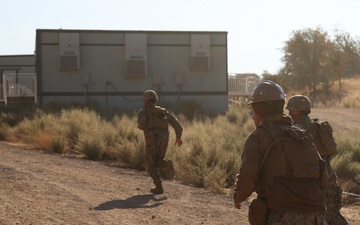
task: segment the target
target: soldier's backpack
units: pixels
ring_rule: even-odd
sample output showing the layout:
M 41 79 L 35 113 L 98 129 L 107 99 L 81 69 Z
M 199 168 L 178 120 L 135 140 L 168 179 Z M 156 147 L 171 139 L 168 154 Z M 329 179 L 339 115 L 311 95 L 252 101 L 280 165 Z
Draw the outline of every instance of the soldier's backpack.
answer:
M 326 121 L 320 121 L 320 120 L 316 118 L 312 120 L 317 126 L 317 128 L 314 133 L 313 135 L 314 139 L 314 143 L 318 150 L 321 156 L 323 156 L 332 155 L 336 153 L 337 149 L 337 145 L 335 140 L 333 136 L 333 130 L 330 124 Z
M 168 119 L 166 116 L 166 109 L 158 106 L 156 106 L 151 110 L 147 110 L 149 118 L 148 125 L 147 123 L 147 128 L 154 128 L 167 129 L 168 127 Z
M 282 175 L 287 178 L 311 178 L 320 180 L 320 188 L 323 189 L 327 186 L 328 178 L 328 173 L 325 165 L 325 161 L 322 159 L 313 143 L 312 137 L 309 132 L 296 126 L 275 126 L 272 122 L 267 122 L 260 125 L 272 136 L 272 141 L 267 148 L 264 154 L 260 167 L 266 175 L 266 177 L 274 177 L 278 175 Z M 270 156 L 268 153 L 274 144 L 278 154 Z M 284 160 L 288 162 L 286 166 L 282 163 Z

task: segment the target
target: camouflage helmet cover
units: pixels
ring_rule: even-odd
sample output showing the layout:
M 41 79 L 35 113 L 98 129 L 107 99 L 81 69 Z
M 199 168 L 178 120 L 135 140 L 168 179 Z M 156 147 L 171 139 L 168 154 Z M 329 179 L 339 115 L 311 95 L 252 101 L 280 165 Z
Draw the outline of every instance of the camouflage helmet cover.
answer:
M 295 95 L 291 97 L 290 97 L 287 104 L 286 109 L 290 110 L 297 110 L 306 112 L 310 113 L 311 111 L 311 103 L 310 99 L 306 96 L 302 95 Z
M 250 104 L 258 102 L 266 102 L 273 101 L 286 100 L 286 95 L 284 91 L 281 86 L 274 82 L 270 80 L 266 80 L 258 84 L 254 89 L 251 96 L 250 97 L 250 101 L 247 103 Z
M 144 101 L 153 100 L 158 101 L 158 97 L 155 91 L 151 90 L 146 90 L 143 94 L 143 99 Z

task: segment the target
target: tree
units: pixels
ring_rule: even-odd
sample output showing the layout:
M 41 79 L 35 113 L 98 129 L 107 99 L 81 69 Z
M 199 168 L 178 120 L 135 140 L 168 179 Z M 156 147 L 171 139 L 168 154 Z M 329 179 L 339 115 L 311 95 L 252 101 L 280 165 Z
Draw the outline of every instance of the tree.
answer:
M 294 87 L 298 89 L 308 89 L 311 95 L 312 99 L 316 98 L 319 86 L 328 96 L 333 82 L 338 81 L 340 93 L 341 91 L 341 79 L 345 77 L 350 77 L 360 73 L 360 41 L 352 38 L 348 33 L 336 30 L 332 40 L 327 33 L 319 27 L 315 29 L 306 29 L 293 32 L 291 38 L 287 41 L 282 49 L 284 56 L 281 58 L 285 65 L 278 73 L 282 76 L 281 80 L 287 80 L 288 86 Z
M 324 84 L 329 83 L 327 77 L 329 56 L 331 55 L 332 49 L 332 43 L 327 33 L 320 28 L 314 29 L 307 29 L 294 31 L 290 40 L 286 41 L 285 45 L 282 49 L 284 53 L 282 60 L 285 64 L 281 71 L 289 76 L 291 76 L 294 83 L 301 89 L 307 87 L 315 99 L 317 92 L 317 84 L 321 82 Z
M 345 77 L 350 77 L 355 74 L 360 74 L 360 42 L 355 40 L 347 33 L 339 30 L 335 30 L 334 43 L 334 53 L 331 60 L 331 64 L 335 73 L 334 77 L 338 80 L 339 84 L 339 90 L 342 91 L 341 83 L 341 79 Z

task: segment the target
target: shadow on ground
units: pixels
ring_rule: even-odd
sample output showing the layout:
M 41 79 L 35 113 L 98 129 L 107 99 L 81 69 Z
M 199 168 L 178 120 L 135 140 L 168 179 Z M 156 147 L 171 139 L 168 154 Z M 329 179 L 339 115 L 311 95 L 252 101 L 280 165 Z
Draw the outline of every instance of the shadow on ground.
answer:
M 167 197 L 156 198 L 156 195 L 150 194 L 146 194 L 148 195 L 136 195 L 128 198 L 124 200 L 112 200 L 101 204 L 93 208 L 95 210 L 103 210 L 122 209 L 126 209 L 145 208 L 153 208 L 157 207 L 162 204 L 161 201 L 163 201 L 167 199 Z

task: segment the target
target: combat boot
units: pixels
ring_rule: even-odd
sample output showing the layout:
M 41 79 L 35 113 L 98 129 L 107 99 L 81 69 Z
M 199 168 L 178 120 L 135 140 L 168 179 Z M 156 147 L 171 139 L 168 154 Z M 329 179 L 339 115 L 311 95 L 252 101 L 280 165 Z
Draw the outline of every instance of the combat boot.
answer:
M 157 183 L 155 183 L 156 187 L 151 189 L 150 191 L 155 194 L 163 194 L 164 192 L 161 182 Z

